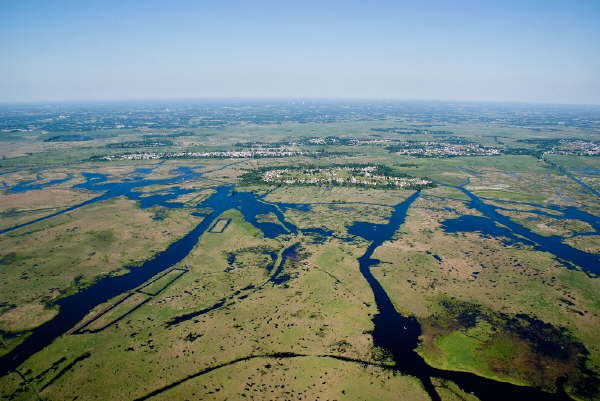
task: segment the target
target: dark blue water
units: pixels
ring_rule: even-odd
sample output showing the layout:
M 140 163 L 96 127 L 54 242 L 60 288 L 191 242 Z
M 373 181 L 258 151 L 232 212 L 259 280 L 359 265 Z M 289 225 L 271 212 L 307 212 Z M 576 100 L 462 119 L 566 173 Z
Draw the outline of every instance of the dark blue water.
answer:
M 369 241 L 376 241 L 381 238 L 392 238 L 387 236 L 392 228 L 389 224 L 379 224 L 359 221 L 347 228 L 348 234 L 359 236 Z
M 386 241 L 392 239 L 394 234 L 404 222 L 408 209 L 419 196 L 419 191 L 415 193 L 395 207 L 387 224 L 378 224 L 363 222 L 357 222 L 348 228 L 348 232 L 361 237 L 371 242 L 364 254 L 358 260 L 361 273 L 372 289 L 379 314 L 374 317 L 375 329 L 373 335 L 376 345 L 386 349 L 393 348 L 403 352 L 412 350 L 417 346 L 420 327 L 413 317 L 405 317 L 396 312 L 392 302 L 383 288 L 371 272 L 371 267 L 380 264 L 379 260 L 372 258 L 374 251 Z
M 277 204 L 284 212 L 289 209 L 294 210 L 296 210 L 306 212 L 310 211 L 310 208 L 311 204 L 288 203 L 281 203 L 277 202 Z
M 139 188 L 152 185 L 171 185 L 184 182 L 201 177 L 202 174 L 194 171 L 201 166 L 195 167 L 180 167 L 171 171 L 175 176 L 162 179 L 145 179 L 141 177 L 135 177 L 119 182 L 109 182 L 109 176 L 105 174 L 85 172 L 80 173 L 87 180 L 83 183 L 75 185 L 71 188 L 78 189 L 84 189 L 89 191 L 102 193 L 96 197 L 43 217 L 36 219 L 4 229 L 0 230 L 0 234 L 5 233 L 61 215 L 87 205 L 117 197 L 122 196 L 132 200 L 138 201 L 141 208 L 147 208 L 155 206 L 161 206 L 171 208 L 183 207 L 183 204 L 170 201 L 184 194 L 192 192 L 194 190 L 184 189 L 177 186 L 173 186 L 167 191 L 161 190 L 159 194 L 149 195 L 137 190 Z
M 295 258 L 300 243 L 298 242 L 285 249 L 282 253 L 282 256 L 280 262 L 275 271 L 269 279 L 269 281 L 276 285 L 281 284 L 289 280 L 290 276 L 287 274 L 282 274 L 284 268 L 288 259 Z
M 431 367 L 414 351 L 418 344 L 421 331 L 418 321 L 413 317 L 403 315 L 397 312 L 391 300 L 384 289 L 370 271 L 380 262 L 372 257 L 376 249 L 386 241 L 392 239 L 394 234 L 404 222 L 409 208 L 419 196 L 418 192 L 396 206 L 387 224 L 375 224 L 363 222 L 357 222 L 349 228 L 349 232 L 371 242 L 366 251 L 358 260 L 361 273 L 371 288 L 379 312 L 372 318 L 374 329 L 372 333 L 374 344 L 389 353 L 395 363 L 395 369 L 403 374 L 413 376 L 418 378 L 433 401 L 442 401 L 431 381 L 432 376 L 453 381 L 464 391 L 474 394 L 482 401 L 531 400 L 541 401 L 570 400 L 562 389 L 562 385 L 558 385 L 559 390 L 558 394 L 551 394 L 532 387 L 523 387 L 495 381 L 464 372 L 445 371 Z
M 312 227 L 314 228 L 309 228 L 301 229 L 301 232 L 306 235 L 312 235 L 321 238 L 326 238 L 333 237 L 335 232 L 322 227 Z
M 90 310 L 116 296 L 133 289 L 185 258 L 195 245 L 200 237 L 223 211 L 233 208 L 240 210 L 246 220 L 262 231 L 266 237 L 298 233 L 298 228 L 286 221 L 277 205 L 262 201 L 253 194 L 233 191 L 233 185 L 218 187 L 216 192 L 197 206 L 201 209 L 210 209 L 204 220 L 185 236 L 139 267 L 132 269 L 125 275 L 104 278 L 75 294 L 56 301 L 60 311 L 57 316 L 34 330 L 30 336 L 10 353 L 0 358 L 0 375 L 4 375 L 17 367 L 28 358 L 48 345 L 83 319 Z M 350 234 L 361 237 L 370 242 L 365 252 L 358 260 L 361 274 L 372 289 L 378 312 L 373 318 L 374 329 L 372 333 L 375 345 L 389 352 L 399 372 L 418 377 L 433 400 L 441 400 L 431 382 L 432 376 L 455 381 L 463 390 L 473 393 L 483 401 L 516 400 L 564 400 L 569 399 L 562 391 L 557 394 L 548 394 L 535 388 L 521 387 L 482 378 L 469 373 L 445 371 L 429 367 L 414 350 L 419 343 L 420 325 L 414 317 L 404 316 L 396 311 L 391 299 L 370 270 L 380 262 L 372 257 L 376 249 L 386 241 L 391 239 L 404 221 L 409 208 L 419 195 L 418 191 L 394 208 L 387 224 L 357 222 L 347 229 Z M 110 183 L 108 175 L 85 173 L 86 182 L 77 187 L 103 193 L 85 204 L 118 196 L 124 196 L 142 202 L 142 193 L 133 190 L 146 185 L 172 185 L 200 176 L 193 169 L 181 168 L 174 170 L 175 177 L 158 180 L 148 180 L 138 177 L 119 183 Z M 461 226 L 470 225 L 490 235 L 500 235 L 511 241 L 528 241 L 537 244 L 537 237 L 528 237 L 529 232 L 483 203 L 471 193 L 471 204 L 484 214 L 484 218 L 462 220 Z M 285 260 L 295 254 L 298 244 L 294 244 L 283 252 L 282 260 L 269 281 L 275 285 L 282 274 Z M 171 190 L 175 195 L 180 187 L 174 187 L 166 192 L 162 192 L 149 204 L 162 204 L 168 207 L 179 207 L 169 196 Z M 256 219 L 257 214 L 274 213 L 279 223 L 259 223 Z M 224 299 L 210 308 L 219 308 L 225 304 Z M 508 229 L 497 226 L 495 220 L 505 224 Z
M 441 257 L 438 255 L 434 254 L 430 251 L 426 251 L 427 254 L 432 256 L 435 260 L 441 263 L 443 261 Z
M 136 168 L 134 171 L 135 174 L 144 175 L 148 175 L 154 171 L 156 169 L 153 167 L 151 168 Z
M 87 313 L 98 305 L 105 302 L 118 295 L 130 291 L 156 275 L 184 259 L 197 243 L 199 238 L 224 211 L 234 208 L 239 209 L 248 221 L 256 221 L 256 213 L 276 213 L 276 207 L 261 202 L 252 193 L 238 192 L 232 193 L 233 185 L 217 187 L 215 193 L 199 204 L 198 208 L 213 210 L 195 228 L 179 240 L 173 243 L 164 251 L 123 275 L 106 277 L 73 295 L 58 300 L 56 304 L 59 308 L 58 314 L 51 320 L 34 329 L 31 335 L 7 355 L 0 357 L 0 377 L 19 366 L 22 362 L 48 345 L 56 338 L 66 332 L 84 318 Z M 97 188 L 100 184 L 110 194 L 129 194 L 136 185 L 130 182 L 103 184 L 106 178 L 95 175 L 89 178 L 96 183 L 91 184 L 87 181 L 86 188 Z M 256 227 L 262 231 L 265 236 L 277 236 L 288 231 L 275 229 L 270 224 L 257 223 Z M 280 223 L 293 233 L 297 232 L 296 227 L 283 219 Z M 279 270 L 274 276 L 280 274 Z
M 103 279 L 73 295 L 58 300 L 59 312 L 53 319 L 34 329 L 31 335 L 22 343 L 7 355 L 0 357 L 0 375 L 4 375 L 17 367 L 24 361 L 51 343 L 54 339 L 63 334 L 81 320 L 91 310 L 98 305 L 120 294 L 130 290 L 140 285 L 155 275 L 179 262 L 192 250 L 201 234 L 209 227 L 217 216 L 226 210 L 229 203 L 227 199 L 230 188 L 225 187 L 220 189 L 202 203 L 202 207 L 211 207 L 214 211 L 184 237 L 170 245 L 165 251 L 161 252 L 138 268 L 131 269 L 127 274 L 119 276 L 110 276 Z
M 144 209 L 156 206 L 160 206 L 170 208 L 180 208 L 185 206 L 185 204 L 181 202 L 172 202 L 172 200 L 176 199 L 180 196 L 185 194 L 197 192 L 197 189 L 186 189 L 175 186 L 165 189 L 143 193 L 137 191 L 131 194 L 127 194 L 129 199 L 137 201 L 140 208 Z
M 28 180 L 20 182 L 15 185 L 7 190 L 8 193 L 21 193 L 33 190 L 37 190 L 60 184 L 69 181 L 75 177 L 73 175 L 69 174 L 66 178 L 52 180 L 45 182 L 41 182 L 44 178 L 40 175 L 34 180 Z
M 496 210 L 501 210 L 515 212 L 521 212 L 535 214 L 561 220 L 571 219 L 580 220 L 591 225 L 596 233 L 600 233 L 600 217 L 589 213 L 573 206 L 543 205 L 538 203 L 519 201 L 500 200 L 487 198 L 481 198 L 488 200 L 488 199 L 497 203 L 508 204 L 513 204 L 523 206 L 529 206 L 533 208 L 525 210 L 514 208 L 499 206 L 494 206 Z M 545 211 L 551 209 L 552 213 Z
M 74 189 L 83 189 L 96 192 L 103 192 L 109 198 L 120 196 L 124 196 L 134 200 L 139 200 L 143 192 L 135 191 L 135 189 L 147 186 L 156 185 L 172 185 L 192 180 L 202 175 L 194 170 L 197 168 L 184 167 L 180 167 L 171 171 L 175 176 L 161 179 L 145 179 L 141 177 L 132 177 L 128 180 L 119 182 L 108 182 L 109 178 L 107 175 L 96 173 L 82 173 L 82 176 L 87 180 L 83 183 L 73 186 Z M 173 195 L 172 199 L 176 198 L 179 187 L 173 187 Z
M 297 228 L 292 224 L 287 222 L 281 211 L 277 207 L 272 204 L 258 200 L 254 194 L 247 192 L 235 192 L 233 196 L 235 207 L 243 214 L 245 219 L 253 225 L 261 230 L 267 238 L 273 238 L 280 235 L 290 233 L 297 234 Z M 273 213 L 277 218 L 281 224 L 269 222 L 258 222 L 256 215 Z
M 597 277 L 600 272 L 600 259 L 598 255 L 588 253 L 572 247 L 562 242 L 562 238 L 558 236 L 542 236 L 513 221 L 509 218 L 497 212 L 498 207 L 483 202 L 475 195 L 463 187 L 454 187 L 467 195 L 470 200 L 468 206 L 482 213 L 485 217 L 469 216 L 464 216 L 454 219 L 445 220 L 442 224 L 442 228 L 447 232 L 461 232 L 478 231 L 488 235 L 505 237 L 511 241 L 533 246 L 537 250 L 550 253 L 567 268 L 574 269 L 578 267 L 592 277 Z M 565 211 L 566 215 L 577 216 L 597 227 L 597 218 L 584 212 L 568 207 Z M 508 228 L 503 228 L 496 225 L 497 222 Z
M 560 172 L 565 175 L 578 184 L 583 188 L 595 195 L 595 196 L 600 197 L 600 192 L 589 185 L 565 169 L 561 168 L 562 167 L 554 166 L 557 167 Z
M 600 217 L 591 214 L 573 206 L 568 206 L 564 207 L 553 205 L 542 205 L 533 203 L 517 202 L 506 202 L 509 203 L 513 203 L 535 207 L 536 209 L 523 210 L 511 208 L 496 206 L 496 210 L 502 210 L 516 212 L 522 212 L 535 214 L 555 219 L 562 220 L 573 219 L 582 221 L 587 223 L 592 227 L 594 231 L 589 233 L 600 234 Z M 544 209 L 549 209 L 557 213 L 546 212 Z
M 574 168 L 572 169 L 580 172 L 584 174 L 595 175 L 600 175 L 600 169 L 582 168 Z
M 530 245 L 534 245 L 534 243 L 526 239 L 517 237 L 512 231 L 504 227 L 497 225 L 495 221 L 487 217 L 476 216 L 472 215 L 466 215 L 453 219 L 445 220 L 442 224 L 442 228 L 446 233 L 467 232 L 479 232 L 485 236 L 501 239 L 505 245 L 511 245 L 517 242 L 521 242 Z

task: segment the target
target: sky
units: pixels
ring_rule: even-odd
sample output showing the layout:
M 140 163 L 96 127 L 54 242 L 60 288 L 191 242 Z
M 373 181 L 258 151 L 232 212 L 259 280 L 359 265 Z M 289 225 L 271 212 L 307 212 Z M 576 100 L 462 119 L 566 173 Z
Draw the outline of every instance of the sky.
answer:
M 600 0 L 409 1 L 329 0 L 311 1 L 220 1 L 90 0 L 0 0 L 0 102 L 237 98 L 454 100 L 583 104 L 600 104 Z

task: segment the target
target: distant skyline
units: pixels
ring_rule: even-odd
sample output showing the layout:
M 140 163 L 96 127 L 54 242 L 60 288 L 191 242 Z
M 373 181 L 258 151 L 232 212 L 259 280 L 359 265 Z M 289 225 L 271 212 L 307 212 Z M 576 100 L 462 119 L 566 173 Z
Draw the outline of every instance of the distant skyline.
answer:
M 600 105 L 600 1 L 432 1 L 426 2 L 380 1 L 369 4 L 359 1 L 312 1 L 294 2 L 258 1 L 91 1 L 67 0 L 45 1 L 0 1 L 0 102 L 86 101 L 220 98 L 369 99 L 479 101 Z

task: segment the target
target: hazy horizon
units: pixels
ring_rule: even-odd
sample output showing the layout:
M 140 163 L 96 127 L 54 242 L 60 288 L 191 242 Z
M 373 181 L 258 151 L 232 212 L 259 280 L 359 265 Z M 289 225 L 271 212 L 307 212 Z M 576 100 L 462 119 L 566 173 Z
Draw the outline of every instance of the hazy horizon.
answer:
M 346 100 L 482 102 L 599 105 L 600 98 L 600 3 L 592 1 L 573 2 L 559 1 L 550 5 L 545 2 L 434 2 L 423 5 L 382 1 L 376 7 L 354 2 L 306 2 L 301 5 L 284 5 L 268 1 L 252 3 L 232 2 L 215 4 L 181 1 L 166 5 L 154 0 L 142 3 L 108 1 L 96 4 L 67 1 L 46 2 L 26 0 L 1 4 L 0 51 L 6 61 L 0 65 L 0 103 L 13 103 L 149 101 L 225 99 L 250 100 Z
M 462 105 L 482 106 L 486 105 L 509 106 L 560 107 L 589 107 L 600 110 L 600 103 L 565 103 L 525 101 L 482 100 L 462 99 L 412 99 L 390 98 L 319 98 L 315 97 L 309 98 L 277 97 L 203 97 L 196 98 L 122 98 L 90 99 L 48 100 L 0 101 L 0 106 L 21 106 L 82 105 L 160 105 L 167 106 L 204 104 L 211 105 L 221 103 L 230 107 L 234 103 L 250 104 L 255 103 L 284 103 L 297 104 L 304 103 L 325 104 L 364 103 L 415 104 L 439 104 L 455 106 Z

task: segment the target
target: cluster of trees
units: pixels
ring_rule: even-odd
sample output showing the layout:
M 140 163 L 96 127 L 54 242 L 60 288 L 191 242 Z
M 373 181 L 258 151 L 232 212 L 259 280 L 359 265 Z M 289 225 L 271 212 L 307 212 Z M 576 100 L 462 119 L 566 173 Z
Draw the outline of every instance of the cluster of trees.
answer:
M 67 134 L 63 135 L 56 135 L 48 138 L 43 141 L 46 142 L 67 142 L 86 141 L 90 141 L 96 138 L 93 138 L 95 137 L 79 134 Z

